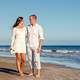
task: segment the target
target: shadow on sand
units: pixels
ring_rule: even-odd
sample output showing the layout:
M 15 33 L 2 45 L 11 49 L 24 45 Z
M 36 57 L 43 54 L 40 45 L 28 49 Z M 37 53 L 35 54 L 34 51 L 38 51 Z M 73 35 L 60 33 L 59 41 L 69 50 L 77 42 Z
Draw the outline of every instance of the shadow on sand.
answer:
M 17 73 L 19 72 L 14 69 L 6 68 L 1 68 L 0 66 L 0 72 L 9 73 L 7 74 L 15 75 L 19 75 Z

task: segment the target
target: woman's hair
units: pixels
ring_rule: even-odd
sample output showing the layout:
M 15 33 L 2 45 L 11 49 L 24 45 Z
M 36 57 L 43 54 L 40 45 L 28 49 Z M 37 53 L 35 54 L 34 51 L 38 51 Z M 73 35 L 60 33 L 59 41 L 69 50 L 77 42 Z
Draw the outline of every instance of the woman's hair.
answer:
M 18 17 L 14 25 L 13 24 L 13 28 L 19 25 L 19 24 L 23 19 L 23 17 Z

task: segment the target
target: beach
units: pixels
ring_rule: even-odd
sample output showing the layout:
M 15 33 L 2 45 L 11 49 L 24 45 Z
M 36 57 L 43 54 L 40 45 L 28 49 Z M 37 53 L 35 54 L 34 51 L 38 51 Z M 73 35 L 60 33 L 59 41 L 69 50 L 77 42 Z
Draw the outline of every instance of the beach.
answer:
M 19 76 L 19 75 L 16 69 L 15 61 L 15 57 L 0 57 L 0 80 L 80 80 L 80 69 L 77 69 L 64 66 L 60 65 L 46 63 L 42 63 L 41 75 L 40 79 L 38 78 L 33 77 L 35 76 L 30 76 L 26 74 L 30 71 L 29 70 L 29 67 L 27 63 L 26 62 L 25 71 L 24 69 L 25 73 L 24 71 L 25 75 L 23 77 Z

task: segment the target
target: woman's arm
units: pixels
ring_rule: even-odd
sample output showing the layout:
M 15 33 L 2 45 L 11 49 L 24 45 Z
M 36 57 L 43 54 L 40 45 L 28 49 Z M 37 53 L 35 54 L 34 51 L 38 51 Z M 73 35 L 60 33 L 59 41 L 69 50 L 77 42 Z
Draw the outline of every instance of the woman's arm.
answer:
M 16 36 L 15 28 L 13 28 L 11 38 L 11 49 L 14 49 L 14 43 Z

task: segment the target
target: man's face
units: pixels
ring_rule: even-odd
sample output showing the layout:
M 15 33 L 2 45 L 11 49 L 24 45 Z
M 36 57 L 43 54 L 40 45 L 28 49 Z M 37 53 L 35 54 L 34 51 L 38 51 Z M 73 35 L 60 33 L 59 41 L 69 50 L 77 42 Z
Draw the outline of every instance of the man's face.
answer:
M 36 19 L 32 16 L 30 16 L 29 19 L 31 25 L 34 25 L 36 23 Z

